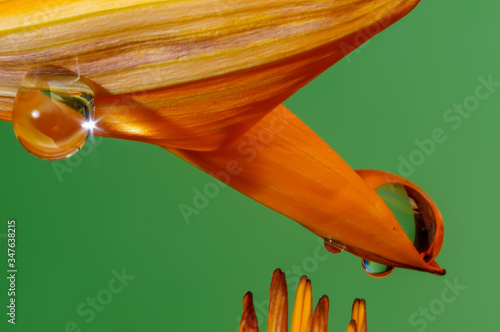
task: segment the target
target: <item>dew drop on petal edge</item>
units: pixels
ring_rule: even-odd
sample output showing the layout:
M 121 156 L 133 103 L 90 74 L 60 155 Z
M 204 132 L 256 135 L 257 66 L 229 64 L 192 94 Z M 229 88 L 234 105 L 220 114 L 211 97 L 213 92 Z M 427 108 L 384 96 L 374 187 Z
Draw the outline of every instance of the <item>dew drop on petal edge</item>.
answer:
M 423 195 L 416 190 L 404 185 L 397 183 L 389 183 L 381 186 L 375 190 L 389 208 L 419 253 L 426 252 L 430 247 L 434 240 L 436 232 L 436 220 L 431 205 Z
M 23 80 L 15 98 L 13 114 L 13 126 L 15 134 L 22 146 L 30 153 L 40 158 L 50 160 L 57 160 L 67 158 L 77 152 L 85 143 L 90 133 L 93 122 L 94 110 L 93 111 L 94 93 L 89 82 L 76 74 L 63 68 L 49 66 L 37 68 L 29 72 Z
M 374 190 L 382 199 L 392 212 L 407 235 L 413 243 L 418 252 L 425 252 L 431 245 L 434 239 L 436 228 L 436 221 L 429 202 L 417 191 L 407 186 L 397 183 L 387 183 Z M 392 272 L 394 268 L 392 267 L 362 259 L 362 265 L 366 272 L 371 275 L 377 277 L 381 277 L 386 276 Z

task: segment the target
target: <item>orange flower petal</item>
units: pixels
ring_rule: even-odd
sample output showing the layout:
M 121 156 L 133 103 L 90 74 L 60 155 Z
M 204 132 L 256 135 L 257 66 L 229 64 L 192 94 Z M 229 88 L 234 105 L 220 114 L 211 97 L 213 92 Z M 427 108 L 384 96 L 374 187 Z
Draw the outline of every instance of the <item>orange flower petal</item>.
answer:
M 316 307 L 313 318 L 312 328 L 312 332 L 328 332 L 328 317 L 329 305 L 329 301 L 328 296 L 324 295 L 319 301 Z
M 357 332 L 357 327 L 356 322 L 355 320 L 351 320 L 348 326 L 347 331 L 348 332 Z
M 292 322 L 290 332 L 309 332 L 312 322 L 312 295 L 311 282 L 306 276 L 302 276 L 299 282 L 296 294 L 293 313 L 292 318 Z
M 309 332 L 312 326 L 313 310 L 312 294 L 312 290 L 311 281 L 307 279 L 304 297 L 302 322 L 301 327 L 301 331 L 304 332 Z
M 285 274 L 278 269 L 273 272 L 270 290 L 268 323 L 267 332 L 288 332 L 288 294 Z
M 312 316 L 312 290 L 310 280 L 304 275 L 299 281 L 294 304 L 291 332 L 328 332 L 328 320 L 329 300 L 327 296 L 323 294 Z M 273 274 L 270 291 L 270 302 L 268 328 L 267 332 L 287 332 L 287 302 L 288 300 L 287 287 L 285 275 L 280 269 L 276 269 Z M 255 314 L 252 302 L 252 295 L 249 291 L 244 298 L 244 311 L 240 327 L 240 331 L 246 331 L 256 325 Z M 255 322 L 248 324 L 246 321 Z M 250 319 L 244 316 L 250 316 Z
M 103 0 L 91 5 L 83 0 L 49 0 L 44 2 L 25 0 L 7 0 L 0 3 L 0 119 L 10 120 L 14 96 L 25 73 L 34 67 L 42 65 L 60 66 L 76 72 L 92 81 L 97 91 L 96 113 L 103 136 L 143 141 L 169 147 L 199 150 L 213 150 L 226 145 L 240 135 L 267 113 L 315 77 L 373 36 L 404 16 L 417 4 L 419 0 L 374 0 L 368 1 L 330 0 L 302 1 L 264 0 L 228 1 L 214 0 L 192 1 L 151 1 L 129 0 L 121 2 Z
M 211 152 L 203 152 L 169 149 L 175 154 L 218 178 L 243 193 L 269 207 L 295 220 L 324 239 L 330 238 L 345 245 L 346 250 L 363 258 L 391 266 L 410 268 L 440 274 L 445 272 L 436 264 L 426 262 L 416 249 L 389 209 L 381 199 L 354 170 L 349 167 L 336 153 L 309 128 L 283 106 L 279 106 L 266 116 L 241 137 L 225 148 Z
M 243 304 L 243 311 L 241 320 L 239 328 L 239 332 L 258 332 L 258 328 L 257 319 L 255 311 L 253 304 L 253 297 L 251 291 L 244 295 Z
M 367 332 L 366 306 L 366 303 L 364 299 L 355 299 L 353 303 L 351 322 L 355 321 L 355 331 L 358 332 Z
M 118 5 L 109 0 L 100 1 L 98 5 L 86 5 L 80 0 L 49 0 L 43 6 L 27 0 L 7 0 L 0 3 L 0 119 L 10 120 L 13 98 L 25 73 L 38 65 L 57 65 L 74 71 L 93 81 L 98 95 L 95 102 L 101 135 L 142 141 L 161 145 L 204 170 L 224 179 L 233 187 L 262 203 L 292 218 L 323 238 L 330 238 L 346 245 L 347 250 L 361 257 L 387 265 L 412 268 L 440 274 L 445 272 L 433 261 L 427 261 L 416 250 L 388 208 L 374 192 L 334 151 L 285 108 L 277 105 L 326 69 L 365 41 L 405 15 L 417 4 L 419 0 L 323 1 L 304 1 L 260 0 L 223 2 L 219 0 L 189 1 L 148 1 L 130 0 Z M 442 244 L 437 243 L 432 250 L 434 257 Z
M 434 238 L 432 242 L 426 250 L 419 253 L 428 264 L 434 267 L 439 268 L 438 264 L 434 260 L 440 252 L 444 239 L 444 228 L 441 213 L 434 202 L 425 191 L 411 181 L 397 175 L 382 171 L 368 170 L 356 170 L 357 174 L 365 181 L 369 188 L 375 189 L 387 183 L 394 183 L 401 184 L 409 188 L 415 192 L 415 199 L 425 201 L 425 205 L 428 209 L 421 212 L 432 215 L 433 216 L 426 219 L 431 219 L 434 221 L 433 225 L 428 225 L 427 229 L 432 229 L 434 233 Z

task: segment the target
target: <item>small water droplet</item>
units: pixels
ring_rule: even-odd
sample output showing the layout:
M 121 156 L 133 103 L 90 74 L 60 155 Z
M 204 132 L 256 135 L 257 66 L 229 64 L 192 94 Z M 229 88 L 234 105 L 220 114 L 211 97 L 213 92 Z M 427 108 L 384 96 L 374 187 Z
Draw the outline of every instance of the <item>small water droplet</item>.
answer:
M 381 264 L 363 259 L 362 260 L 362 266 L 366 273 L 373 277 L 378 278 L 380 278 L 388 276 L 394 269 L 394 267 L 386 266 L 388 265 Z
M 57 160 L 67 158 L 77 152 L 85 143 L 92 127 L 87 124 L 94 124 L 93 113 L 94 93 L 89 82 L 76 74 L 63 68 L 50 66 L 36 68 L 28 73 L 24 79 L 16 95 L 13 114 L 13 123 L 14 131 L 21 145 L 30 153 L 40 158 L 50 160 Z
M 326 238 L 324 241 L 324 245 L 327 250 L 331 253 L 335 253 L 334 254 L 344 251 L 346 246 L 343 244 L 330 238 Z

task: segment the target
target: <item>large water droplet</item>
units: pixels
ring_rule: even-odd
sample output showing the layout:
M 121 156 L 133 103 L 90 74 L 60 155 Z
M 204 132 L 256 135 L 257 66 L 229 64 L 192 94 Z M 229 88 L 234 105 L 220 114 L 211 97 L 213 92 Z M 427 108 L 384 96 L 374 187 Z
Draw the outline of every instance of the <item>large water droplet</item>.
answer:
M 436 226 L 435 217 L 432 208 L 426 198 L 416 190 L 402 184 L 396 183 L 387 183 L 374 190 L 382 199 L 396 218 L 408 237 L 412 240 L 415 247 L 419 253 L 427 251 L 430 247 L 433 241 L 436 230 Z M 394 268 L 389 266 L 365 260 L 362 260 L 362 265 L 366 272 L 371 275 L 377 277 L 384 277 L 391 273 Z M 424 257 L 425 260 L 430 260 L 430 257 Z
M 397 183 L 389 183 L 381 186 L 375 190 L 392 212 L 407 235 L 412 241 L 418 252 L 424 252 L 429 249 L 434 239 L 436 228 L 436 223 L 434 214 L 432 208 L 426 198 L 422 196 L 419 192 L 407 186 Z
M 89 82 L 76 74 L 63 68 L 49 66 L 38 68 L 29 72 L 24 79 L 16 95 L 13 114 L 13 125 L 15 133 L 19 141 L 26 150 L 39 158 L 51 160 L 63 159 L 69 157 L 78 151 L 85 143 L 94 123 L 93 116 L 93 109 L 94 93 Z

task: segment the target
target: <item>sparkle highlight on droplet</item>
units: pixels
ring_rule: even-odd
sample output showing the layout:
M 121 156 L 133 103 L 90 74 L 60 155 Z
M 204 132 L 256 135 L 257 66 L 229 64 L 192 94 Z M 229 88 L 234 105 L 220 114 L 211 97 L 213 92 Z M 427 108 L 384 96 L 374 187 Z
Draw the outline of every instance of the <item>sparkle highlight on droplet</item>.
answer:
M 14 131 L 21 145 L 30 153 L 40 158 L 50 160 L 57 160 L 67 158 L 77 152 L 85 143 L 89 135 L 95 127 L 94 116 L 94 93 L 89 82 L 71 71 L 58 67 L 49 66 L 34 69 L 27 74 L 18 90 L 14 103 L 13 122 Z

